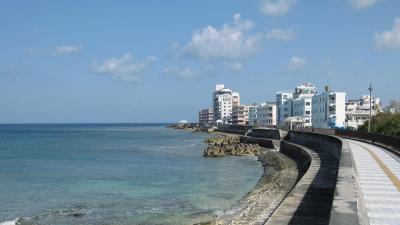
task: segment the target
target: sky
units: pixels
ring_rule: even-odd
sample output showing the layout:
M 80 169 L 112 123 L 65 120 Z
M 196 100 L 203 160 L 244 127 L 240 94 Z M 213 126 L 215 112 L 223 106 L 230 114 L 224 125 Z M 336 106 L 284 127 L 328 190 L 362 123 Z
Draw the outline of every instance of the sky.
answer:
M 357 99 L 368 92 L 368 85 L 372 83 L 375 97 L 380 97 L 384 104 L 400 97 L 400 0 L 331 0 L 317 1 L 295 0 L 213 0 L 191 1 L 176 0 L 116 1 L 39 1 L 5 1 L 0 2 L 0 123 L 77 123 L 174 122 L 181 120 L 197 121 L 198 110 L 211 106 L 213 86 L 221 82 L 228 88 L 240 92 L 242 104 L 258 103 L 275 100 L 275 94 L 279 91 L 293 90 L 295 86 L 305 82 L 312 82 L 321 93 L 325 84 L 333 90 L 347 92 L 347 99 Z

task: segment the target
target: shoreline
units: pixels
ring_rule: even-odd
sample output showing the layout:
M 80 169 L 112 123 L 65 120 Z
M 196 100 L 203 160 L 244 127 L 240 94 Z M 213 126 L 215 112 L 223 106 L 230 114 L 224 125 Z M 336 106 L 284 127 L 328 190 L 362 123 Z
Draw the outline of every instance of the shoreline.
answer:
M 218 216 L 214 219 L 194 224 L 196 225 L 220 225 L 237 224 L 250 225 L 263 224 L 274 211 L 296 183 L 298 172 L 296 164 L 293 160 L 273 149 L 262 148 L 259 155 L 257 156 L 263 167 L 263 173 L 255 186 L 236 203 L 231 207 L 223 210 L 223 214 Z M 230 136 L 241 136 L 241 135 L 219 132 L 215 135 Z
M 262 164 L 264 172 L 257 183 L 252 190 L 248 192 L 245 196 L 230 208 L 223 210 L 224 213 L 213 220 L 194 224 L 197 225 L 220 225 L 237 224 L 250 225 L 263 224 L 289 192 L 296 182 L 298 173 L 295 162 L 286 156 L 274 150 L 263 149 L 258 158 L 258 159 Z

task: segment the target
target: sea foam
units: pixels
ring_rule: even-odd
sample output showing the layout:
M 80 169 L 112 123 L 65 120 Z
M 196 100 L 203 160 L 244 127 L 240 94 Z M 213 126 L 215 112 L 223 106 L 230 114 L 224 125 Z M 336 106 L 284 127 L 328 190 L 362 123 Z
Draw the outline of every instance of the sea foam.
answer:
M 19 219 L 18 217 L 17 219 L 16 219 L 13 221 L 9 221 L 1 222 L 0 225 L 17 225 L 17 223 Z

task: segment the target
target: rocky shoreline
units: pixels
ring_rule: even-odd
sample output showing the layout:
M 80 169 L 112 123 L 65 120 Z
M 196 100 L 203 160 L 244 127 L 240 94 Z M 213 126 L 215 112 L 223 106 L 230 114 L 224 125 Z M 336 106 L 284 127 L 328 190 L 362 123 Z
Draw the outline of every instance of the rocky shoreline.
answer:
M 216 217 L 215 220 L 198 223 L 195 225 L 231 225 L 235 224 L 252 225 L 260 225 L 264 223 L 272 213 L 279 205 L 295 184 L 298 174 L 296 163 L 291 159 L 275 150 L 263 148 L 257 145 L 245 144 L 240 143 L 239 139 L 239 135 L 221 135 L 205 140 L 209 145 L 204 152 L 204 157 L 221 157 L 225 155 L 237 155 L 254 154 L 258 156 L 258 159 L 262 164 L 264 172 L 254 189 L 248 193 L 233 207 L 224 211 L 223 215 Z
M 208 147 L 204 150 L 203 157 L 221 157 L 227 155 L 234 155 L 236 156 L 253 154 L 257 156 L 260 154 L 261 148 L 258 144 L 248 144 L 240 143 L 240 136 L 235 135 L 227 136 L 222 136 L 220 135 L 206 140 L 206 143 L 208 143 Z

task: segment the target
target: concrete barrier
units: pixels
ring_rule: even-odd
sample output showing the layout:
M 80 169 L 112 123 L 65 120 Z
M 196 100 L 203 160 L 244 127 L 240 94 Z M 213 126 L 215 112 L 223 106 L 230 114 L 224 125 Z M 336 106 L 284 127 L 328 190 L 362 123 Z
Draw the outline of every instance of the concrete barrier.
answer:
M 247 132 L 247 136 L 249 136 L 257 138 L 265 138 L 275 140 L 281 140 L 282 138 L 281 132 L 277 129 L 265 128 L 258 128 L 254 127 Z
M 299 181 L 307 171 L 309 168 L 311 164 L 312 159 L 312 155 L 311 155 L 302 147 L 286 141 L 282 141 L 280 148 L 280 152 L 284 154 L 295 161 L 297 165 L 298 171 L 298 177 L 297 181 Z
M 228 133 L 243 135 L 245 135 L 248 130 L 252 128 L 253 128 L 253 126 L 245 125 L 236 125 L 222 124 L 224 125 L 218 125 L 216 130 L 215 128 L 215 131 L 218 131 Z
M 288 133 L 285 141 L 281 145 L 281 152 L 287 155 L 297 161 L 301 177 L 292 190 L 268 220 L 266 224 L 268 224 L 325 225 L 359 224 L 356 196 L 354 192 L 356 186 L 353 176 L 352 162 L 350 152 L 347 145 L 340 139 L 332 136 L 314 133 L 292 131 Z
M 299 172 L 296 184 L 287 196 L 267 219 L 265 224 L 320 225 L 358 225 L 363 219 L 363 205 L 357 204 L 357 197 L 356 191 L 358 187 L 354 177 L 354 170 L 349 146 L 346 140 L 333 136 L 319 133 L 295 131 L 290 131 L 280 145 L 280 152 L 291 158 L 296 162 Z M 247 143 L 256 143 L 263 147 L 272 148 L 277 148 L 279 140 L 283 135 L 277 130 L 254 128 L 244 136 L 240 137 L 240 142 Z M 244 135 L 247 131 L 248 126 L 243 126 L 239 127 L 230 125 L 218 129 L 225 132 L 240 134 Z

